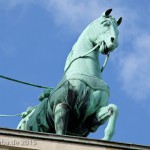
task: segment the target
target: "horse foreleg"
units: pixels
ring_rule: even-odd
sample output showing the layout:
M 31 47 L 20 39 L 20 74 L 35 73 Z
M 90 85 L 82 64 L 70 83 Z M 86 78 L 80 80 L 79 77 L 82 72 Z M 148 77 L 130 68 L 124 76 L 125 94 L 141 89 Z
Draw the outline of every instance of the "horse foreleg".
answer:
M 61 103 L 57 105 L 55 109 L 55 120 L 54 118 L 55 124 L 55 128 L 56 134 L 63 135 L 65 135 L 67 131 L 68 122 L 69 116 L 70 108 L 67 104 L 63 103 Z
M 108 123 L 105 129 L 104 134 L 104 138 L 103 136 L 102 140 L 111 140 L 111 139 L 115 132 L 115 126 L 118 114 L 118 110 L 117 106 L 113 104 L 109 104 L 108 106 L 101 108 L 101 111 L 97 114 L 100 122 L 103 124 L 104 123 L 108 120 Z
M 108 106 L 100 108 L 97 112 L 95 116 L 91 122 L 91 131 L 94 132 L 98 129 L 99 126 L 103 124 L 108 120 L 108 123 L 105 129 L 104 136 L 102 139 L 103 140 L 111 140 L 112 137 L 115 131 L 115 125 L 118 114 L 118 110 L 116 105 L 112 104 L 109 104 Z

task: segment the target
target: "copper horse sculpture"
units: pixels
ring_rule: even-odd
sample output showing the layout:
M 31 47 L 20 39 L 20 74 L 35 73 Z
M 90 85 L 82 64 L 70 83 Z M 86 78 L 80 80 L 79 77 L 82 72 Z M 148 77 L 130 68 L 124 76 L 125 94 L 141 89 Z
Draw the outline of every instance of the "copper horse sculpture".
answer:
M 109 94 L 109 88 L 107 84 L 102 80 L 100 63 L 99 60 L 99 53 L 106 55 L 114 50 L 118 45 L 118 26 L 120 25 L 122 18 L 117 20 L 112 16 L 110 14 L 112 10 L 111 8 L 105 12 L 97 19 L 87 26 L 85 30 L 81 34 L 77 41 L 73 46 L 71 51 L 68 55 L 64 71 L 64 75 L 61 81 L 53 91 L 46 90 L 42 95 L 43 101 L 37 106 L 27 110 L 24 114 L 22 119 L 18 126 L 18 129 L 60 134 L 61 135 L 70 135 L 86 137 L 89 133 L 94 132 L 103 124 L 108 120 L 108 123 L 105 130 L 103 140 L 111 140 L 112 137 L 115 131 L 115 125 L 118 113 L 117 105 L 112 104 L 108 104 Z

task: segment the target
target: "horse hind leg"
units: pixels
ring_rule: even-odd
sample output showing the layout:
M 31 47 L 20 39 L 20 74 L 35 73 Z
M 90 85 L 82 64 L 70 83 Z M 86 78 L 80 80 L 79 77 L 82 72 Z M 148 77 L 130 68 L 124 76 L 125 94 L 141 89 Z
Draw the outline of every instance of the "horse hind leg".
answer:
M 68 105 L 69 104 L 63 103 L 61 103 L 57 105 L 55 109 L 55 115 L 54 113 L 55 117 L 54 121 L 55 125 L 55 128 L 56 134 L 63 135 L 65 135 L 67 131 L 68 123 L 70 108 Z

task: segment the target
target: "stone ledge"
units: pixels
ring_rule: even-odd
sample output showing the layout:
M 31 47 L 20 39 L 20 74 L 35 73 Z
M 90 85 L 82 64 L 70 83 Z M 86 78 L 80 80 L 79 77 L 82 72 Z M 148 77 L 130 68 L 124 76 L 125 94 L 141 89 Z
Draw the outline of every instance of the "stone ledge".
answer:
M 75 150 L 79 149 L 86 150 L 131 150 L 150 150 L 150 146 L 146 146 L 131 144 L 121 143 L 115 142 L 111 142 L 99 140 L 85 138 L 70 136 L 64 136 L 52 134 L 44 133 L 40 133 L 28 131 L 16 130 L 12 129 L 0 128 L 0 150 L 47 150 L 51 149 L 52 150 L 59 150 L 63 149 L 68 150 Z

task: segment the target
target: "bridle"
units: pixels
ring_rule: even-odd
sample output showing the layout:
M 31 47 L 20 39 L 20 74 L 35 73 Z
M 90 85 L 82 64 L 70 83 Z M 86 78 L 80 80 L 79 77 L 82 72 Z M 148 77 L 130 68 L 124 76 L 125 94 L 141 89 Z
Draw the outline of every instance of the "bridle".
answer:
M 69 64 L 65 70 L 65 72 L 66 72 L 74 61 L 78 59 L 86 57 L 87 55 L 94 51 L 100 46 L 102 42 L 101 42 L 97 44 L 91 49 L 87 52 L 73 59 Z M 105 60 L 101 69 L 101 74 L 105 68 L 109 58 L 110 53 L 109 51 L 106 55 L 106 56 Z

